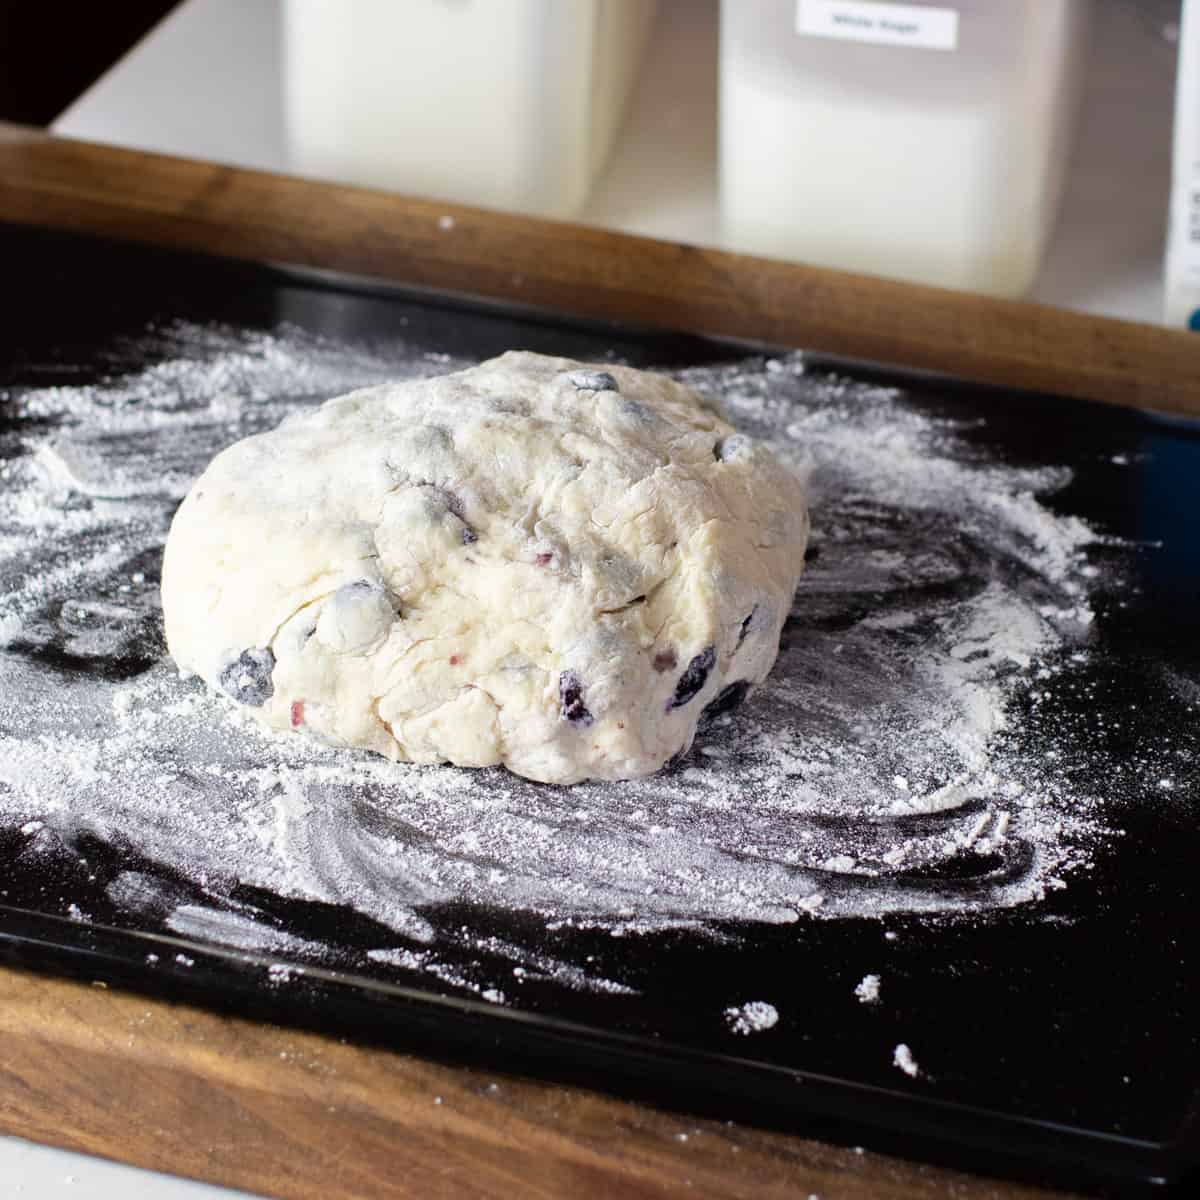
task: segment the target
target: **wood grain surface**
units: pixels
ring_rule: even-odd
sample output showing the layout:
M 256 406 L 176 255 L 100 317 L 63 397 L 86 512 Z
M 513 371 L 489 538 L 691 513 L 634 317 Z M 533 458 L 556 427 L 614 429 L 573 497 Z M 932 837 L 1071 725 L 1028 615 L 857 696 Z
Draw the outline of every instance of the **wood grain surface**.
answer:
M 573 1088 L 456 1067 L 141 997 L 104 986 L 56 980 L 4 968 L 0 973 L 0 1127 L 23 1137 L 291 1200 L 433 1200 L 444 1198 L 647 1200 L 684 1195 L 742 1200 L 820 1196 L 823 1200 L 1035 1200 L 1066 1194 L 992 1182 L 870 1153 L 708 1120 L 692 1120 Z
M 667 1114 L 586 1091 L 453 1067 L 93 986 L 0 969 L 0 1128 L 13 1134 L 291 1200 L 468 1197 L 818 1197 L 845 1200 L 1028 1200 L 1049 1194 L 784 1135 Z M 612 320 L 773 342 L 981 381 L 1200 415 L 1200 339 L 1181 333 L 761 260 L 579 227 L 61 140 L 21 127 L 0 124 L 0 220 L 100 234 L 196 251 L 343 272 Z
M 949 374 L 959 379 L 1051 392 L 1138 407 L 1200 415 L 1200 337 L 1180 331 L 760 259 L 585 227 L 59 139 L 19 126 L 0 124 L 0 219 L 97 233 L 223 255 L 339 271 L 542 307 L 559 312 L 776 343 L 852 358 Z

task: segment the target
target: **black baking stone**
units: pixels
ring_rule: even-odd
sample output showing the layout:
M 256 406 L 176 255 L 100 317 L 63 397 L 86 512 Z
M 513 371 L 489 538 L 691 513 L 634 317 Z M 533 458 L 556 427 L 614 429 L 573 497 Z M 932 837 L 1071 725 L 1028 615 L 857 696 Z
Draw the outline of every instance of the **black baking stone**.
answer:
M 256 956 L 178 937 L 145 913 L 135 919 L 115 907 L 105 888 L 123 870 L 156 875 L 186 900 L 196 886 L 127 851 L 95 840 L 55 859 L 30 856 L 20 830 L 0 827 L 0 956 L 26 968 L 112 981 L 142 991 L 461 1061 L 571 1081 L 693 1113 L 720 1116 L 895 1153 L 1104 1193 L 1149 1190 L 1196 1195 L 1200 1046 L 1196 1017 L 1198 948 L 1194 927 L 1200 880 L 1192 717 L 1154 685 L 1162 663 L 1193 671 L 1200 665 L 1200 435 L 1194 425 L 1110 407 L 839 364 L 839 374 L 902 387 L 911 403 L 960 419 L 987 415 L 970 436 L 1005 463 L 1070 465 L 1075 477 L 1051 506 L 1156 550 L 1138 558 L 1125 605 L 1100 606 L 1088 699 L 1056 698 L 1067 721 L 1074 703 L 1139 710 L 1128 738 L 1174 738 L 1186 750 L 1173 803 L 1122 804 L 1123 836 L 1100 849 L 1088 877 L 1036 904 L 971 919 L 916 917 L 728 927 L 725 941 L 683 931 L 617 938 L 596 931 L 560 930 L 546 951 L 574 960 L 586 955 L 641 990 L 635 997 L 573 992 L 549 981 L 522 990 L 518 1006 L 498 1008 L 429 978 L 370 963 L 363 952 L 396 936 L 352 911 L 249 891 L 240 897 L 282 930 L 338 947 L 351 970 L 311 964 L 287 989 L 272 984 L 265 967 L 287 956 Z M 634 365 L 689 366 L 738 360 L 747 347 L 608 324 L 573 322 L 520 309 L 19 227 L 0 226 L 6 305 L 0 332 L 0 388 L 77 386 L 147 365 L 137 354 L 147 328 L 181 320 L 268 331 L 281 324 L 354 344 L 398 338 L 423 350 L 478 359 L 515 347 L 587 359 L 617 356 Z M 738 1039 L 719 1018 L 724 1009 L 753 995 L 790 1000 L 770 1035 Z M 461 906 L 441 914 L 486 936 L 530 933 L 526 914 Z M 892 1048 L 902 1040 L 920 1049 L 921 1078 L 909 1081 L 891 1065 Z M 853 987 L 868 971 L 886 976 L 886 1004 L 855 1003 Z M 0 447 L 22 431 L 0 399 Z M 68 902 L 92 915 L 85 923 L 63 917 Z

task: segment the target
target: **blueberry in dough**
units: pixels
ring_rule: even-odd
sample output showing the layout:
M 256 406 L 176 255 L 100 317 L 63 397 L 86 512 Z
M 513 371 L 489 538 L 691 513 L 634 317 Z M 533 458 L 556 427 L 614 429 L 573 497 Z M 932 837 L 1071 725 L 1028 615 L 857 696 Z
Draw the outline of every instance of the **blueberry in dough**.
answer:
M 387 635 L 397 619 L 395 607 L 386 590 L 377 582 L 361 577 L 343 585 L 327 599 L 317 620 L 316 633 L 318 640 L 334 653 L 360 653 Z
M 583 702 L 583 685 L 578 675 L 572 671 L 563 671 L 559 678 L 560 712 L 562 719 L 573 725 L 580 726 L 591 726 L 594 718 Z
M 756 604 L 752 610 L 742 622 L 739 631 L 737 646 L 739 649 L 751 630 L 759 613 L 759 605 Z
M 713 449 L 716 460 L 723 462 L 729 462 L 748 451 L 751 445 L 750 439 L 744 435 L 735 434 L 718 441 Z
M 470 545 L 478 540 L 478 534 L 467 520 L 462 499 L 456 493 L 445 487 L 422 481 L 412 485 L 425 491 L 431 499 L 433 512 L 438 515 L 449 513 L 461 523 L 461 544 Z
M 271 648 L 253 647 L 243 651 L 221 669 L 218 678 L 219 687 L 241 705 L 261 708 L 274 694 L 272 675 L 276 660 Z
M 616 379 L 609 371 L 597 371 L 577 370 L 569 373 L 567 377 L 572 384 L 577 390 L 604 391 L 620 392 L 620 388 Z

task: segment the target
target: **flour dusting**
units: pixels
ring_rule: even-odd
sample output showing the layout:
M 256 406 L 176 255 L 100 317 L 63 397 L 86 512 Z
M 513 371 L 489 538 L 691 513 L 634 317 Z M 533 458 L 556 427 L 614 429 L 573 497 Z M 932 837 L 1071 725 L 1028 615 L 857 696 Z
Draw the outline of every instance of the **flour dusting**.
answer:
M 579 926 L 617 932 L 928 913 L 958 918 L 1037 900 L 1086 868 L 1095 838 L 1108 836 L 1097 798 L 1074 790 L 1050 765 L 1056 747 L 1028 734 L 1029 696 L 1067 680 L 1089 652 L 1092 530 L 1045 504 L 1068 479 L 1066 470 L 1012 468 L 968 447 L 960 429 L 919 409 L 894 390 L 805 371 L 801 356 L 681 371 L 684 381 L 715 398 L 743 431 L 765 439 L 809 481 L 814 528 L 812 551 L 772 677 L 742 710 L 704 728 L 688 761 L 641 782 L 550 788 L 495 770 L 413 767 L 264 732 L 230 703 L 177 674 L 163 652 L 157 584 L 161 550 L 174 506 L 214 453 L 236 438 L 271 427 L 289 412 L 358 386 L 467 366 L 400 347 L 371 353 L 289 331 L 271 335 L 178 325 L 148 344 L 158 364 L 108 384 L 27 391 L 12 398 L 18 421 L 0 443 L 0 821 L 57 845 L 92 835 L 167 868 L 204 891 L 205 904 L 155 896 L 152 880 L 120 877 L 113 899 L 133 912 L 163 907 L 169 930 L 225 945 L 320 957 L 321 947 L 264 926 L 261 915 L 228 899 L 236 886 L 349 908 L 396 933 L 370 960 L 423 972 L 501 1003 L 529 977 L 619 995 L 629 984 L 497 939 L 474 948 L 517 969 L 503 986 L 442 961 L 434 912 L 458 902 L 533 914 L 548 928 Z
M 742 1005 L 729 1007 L 725 1011 L 726 1022 L 732 1032 L 742 1035 L 748 1035 L 769 1030 L 779 1023 L 779 1011 L 772 1005 L 764 1001 L 751 1001 Z

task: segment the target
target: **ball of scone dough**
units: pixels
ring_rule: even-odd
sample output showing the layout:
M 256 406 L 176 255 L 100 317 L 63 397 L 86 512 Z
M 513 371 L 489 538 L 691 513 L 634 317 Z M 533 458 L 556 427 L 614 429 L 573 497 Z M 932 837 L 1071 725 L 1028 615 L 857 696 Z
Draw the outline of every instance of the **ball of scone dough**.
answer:
M 801 484 L 763 445 L 737 433 L 685 386 L 635 369 L 512 352 L 454 375 L 359 390 L 288 418 L 272 431 L 248 438 L 221 452 L 195 484 L 174 518 L 164 557 L 162 595 L 168 646 L 176 661 L 274 728 L 305 731 L 335 745 L 367 748 L 397 760 L 473 767 L 500 764 L 530 779 L 556 783 L 645 776 L 690 746 L 702 713 L 733 708 L 768 674 L 802 566 L 809 523 Z

